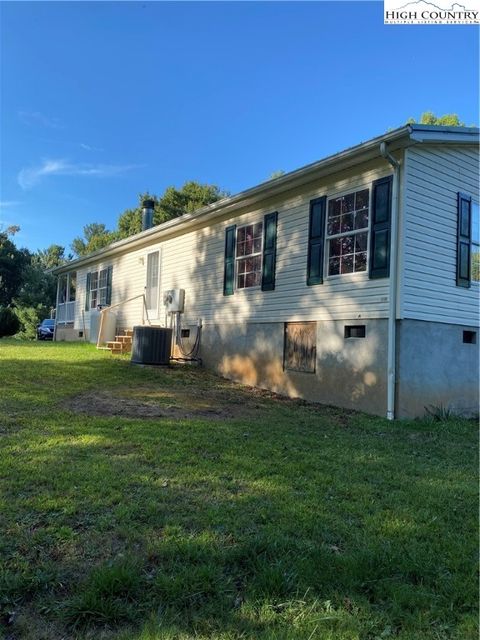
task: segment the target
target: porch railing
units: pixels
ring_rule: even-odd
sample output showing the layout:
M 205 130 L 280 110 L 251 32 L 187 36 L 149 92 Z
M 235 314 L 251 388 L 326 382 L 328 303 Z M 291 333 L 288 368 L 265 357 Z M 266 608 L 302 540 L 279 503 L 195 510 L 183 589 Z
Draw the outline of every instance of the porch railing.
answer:
M 58 304 L 56 314 L 56 324 L 65 324 L 74 323 L 75 313 L 75 301 L 70 302 Z
M 106 347 L 101 346 L 103 341 L 102 339 L 102 335 L 104 320 L 104 314 L 109 311 L 117 307 L 119 307 L 137 299 L 142 298 L 142 326 L 146 321 L 150 326 L 151 324 L 150 320 L 148 316 L 148 312 L 146 302 L 146 297 L 144 293 L 138 295 L 115 304 L 105 308 L 101 309 L 100 323 L 99 327 L 97 343 L 97 349 L 105 349 Z

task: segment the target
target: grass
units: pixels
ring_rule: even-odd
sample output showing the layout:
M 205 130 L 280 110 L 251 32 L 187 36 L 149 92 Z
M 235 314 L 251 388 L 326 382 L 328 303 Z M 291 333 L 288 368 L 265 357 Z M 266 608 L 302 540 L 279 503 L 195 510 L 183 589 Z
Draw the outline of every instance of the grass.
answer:
M 477 639 L 477 463 L 476 424 L 456 418 L 390 423 L 380 418 L 278 398 L 235 385 L 195 368 L 150 369 L 131 366 L 126 358 L 116 359 L 85 344 L 38 344 L 1 340 L 0 345 L 0 608 L 0 637 L 10 640 L 110 639 L 121 640 L 254 639 L 263 640 Z M 95 397 L 102 391 L 130 402 L 133 394 L 139 402 L 188 405 L 182 417 L 136 417 L 129 403 L 129 417 L 96 413 Z M 71 399 L 80 394 L 86 412 L 72 409 Z M 222 409 L 210 420 L 204 405 Z M 201 396 L 202 412 L 195 412 Z

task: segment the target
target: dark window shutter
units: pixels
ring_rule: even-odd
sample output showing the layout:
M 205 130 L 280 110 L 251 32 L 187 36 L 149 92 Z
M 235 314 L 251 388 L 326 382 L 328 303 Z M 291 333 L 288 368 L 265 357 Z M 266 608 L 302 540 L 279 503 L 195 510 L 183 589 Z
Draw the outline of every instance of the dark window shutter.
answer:
M 277 223 L 278 213 L 274 212 L 264 216 L 264 244 L 263 253 L 262 276 L 262 283 L 261 287 L 263 291 L 275 290 L 276 251 L 277 231 Z
M 86 284 L 86 294 L 85 305 L 85 309 L 87 312 L 90 308 L 90 300 L 91 280 L 91 272 L 87 273 Z
M 457 286 L 469 288 L 471 283 L 471 229 L 472 225 L 471 216 L 471 196 L 459 192 L 457 200 L 457 269 L 456 280 Z
M 370 250 L 369 273 L 369 278 L 382 278 L 389 277 L 390 265 L 390 239 L 391 217 L 392 193 L 392 186 L 393 180 L 392 176 L 373 181 L 371 211 L 371 227 Z
M 307 265 L 307 284 L 309 286 L 323 283 L 324 242 L 325 219 L 326 203 L 326 196 L 310 201 L 309 228 L 308 260 Z
M 112 287 L 112 277 L 113 267 L 109 266 L 107 270 L 107 280 L 106 301 L 106 305 L 111 305 Z
M 224 286 L 223 295 L 232 295 L 234 292 L 235 270 L 235 255 L 236 233 L 236 224 L 227 228 L 225 232 L 225 246 L 224 269 Z

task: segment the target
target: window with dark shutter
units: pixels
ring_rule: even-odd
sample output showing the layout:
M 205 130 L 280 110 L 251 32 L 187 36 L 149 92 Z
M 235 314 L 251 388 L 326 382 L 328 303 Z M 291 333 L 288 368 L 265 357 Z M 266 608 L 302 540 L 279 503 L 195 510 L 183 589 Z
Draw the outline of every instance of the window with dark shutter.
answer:
M 472 201 L 470 196 L 459 192 L 457 200 L 457 267 L 456 282 L 457 286 L 466 287 L 470 287 L 471 275 L 471 238 L 472 234 L 471 207 Z
M 86 282 L 86 288 L 85 307 L 85 311 L 89 311 L 90 307 L 90 301 L 91 281 L 91 272 L 87 273 Z
M 393 179 L 391 175 L 373 182 L 372 189 L 372 202 L 371 209 L 372 213 L 370 249 L 369 278 L 382 278 L 389 277 L 390 259 L 390 238 L 391 216 L 392 186 Z
M 112 279 L 113 267 L 109 266 L 107 270 L 107 282 L 106 301 L 106 305 L 110 306 L 111 304 L 112 290 Z
M 326 214 L 326 241 L 325 245 L 327 272 L 328 277 L 367 271 L 367 256 L 369 217 L 369 189 L 362 189 L 355 192 L 348 193 L 329 199 Z
M 233 295 L 234 291 L 235 275 L 235 249 L 236 229 L 236 225 L 232 225 L 225 230 L 225 245 L 224 268 L 224 288 L 223 293 L 225 296 L 229 295 Z
M 307 285 L 309 286 L 323 283 L 323 267 L 324 245 L 325 214 L 326 204 L 326 196 L 310 201 L 309 226 L 308 260 L 307 263 Z
M 277 220 L 278 216 L 277 211 L 264 216 L 264 240 L 263 253 L 262 276 L 262 283 L 261 287 L 263 291 L 275 290 L 276 249 L 277 229 Z

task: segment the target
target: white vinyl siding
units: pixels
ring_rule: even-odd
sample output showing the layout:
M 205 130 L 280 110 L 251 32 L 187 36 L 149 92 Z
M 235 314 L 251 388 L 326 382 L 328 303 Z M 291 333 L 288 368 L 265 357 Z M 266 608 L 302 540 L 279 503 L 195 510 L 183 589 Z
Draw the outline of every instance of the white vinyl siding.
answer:
M 456 286 L 457 234 L 457 195 L 459 191 L 469 194 L 478 202 L 478 151 L 474 146 L 434 145 L 421 145 L 410 148 L 406 153 L 405 172 L 405 214 L 403 234 L 402 305 L 401 313 L 404 318 L 468 325 L 478 325 L 479 286 L 473 282 L 470 289 Z
M 184 233 L 175 230 L 169 238 L 157 242 L 153 239 L 144 247 L 107 259 L 113 270 L 112 305 L 143 292 L 147 282 L 147 255 L 161 249 L 159 266 L 161 283 L 160 300 L 165 289 L 185 288 L 185 321 L 201 318 L 204 323 L 273 322 L 373 318 L 386 318 L 388 311 L 388 279 L 369 280 L 367 272 L 349 274 L 348 278 L 332 278 L 317 286 L 310 287 L 306 285 L 308 241 L 309 207 L 310 200 L 325 195 L 330 197 L 363 189 L 377 179 L 391 174 L 391 170 L 382 159 L 351 170 L 340 172 L 303 188 L 301 192 L 291 193 L 282 200 L 277 199 L 266 202 L 261 206 Z M 266 292 L 257 287 L 236 290 L 232 296 L 223 296 L 225 229 L 232 224 L 239 226 L 257 223 L 273 211 L 278 211 L 275 290 Z M 131 327 L 142 321 L 142 300 L 138 299 L 117 310 L 119 327 Z M 78 295 L 76 326 L 81 328 L 86 272 L 103 268 L 102 262 L 77 271 Z M 158 322 L 164 321 L 161 301 Z M 88 315 L 86 311 L 85 320 L 88 327 Z

